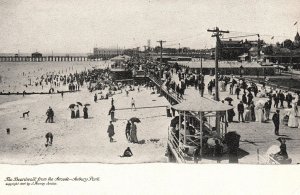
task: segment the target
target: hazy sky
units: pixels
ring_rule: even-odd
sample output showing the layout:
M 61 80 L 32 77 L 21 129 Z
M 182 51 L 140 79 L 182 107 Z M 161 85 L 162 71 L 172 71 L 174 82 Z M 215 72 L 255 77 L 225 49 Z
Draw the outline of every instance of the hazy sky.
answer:
M 217 26 L 224 30 L 233 31 L 228 36 L 243 35 L 247 34 L 260 33 L 265 41 L 274 43 L 287 38 L 293 39 L 298 27 L 293 25 L 297 20 L 300 24 L 300 0 L 191 0 L 85 0 L 0 0 L 0 53 L 7 52 L 32 52 L 36 51 L 45 52 L 85 52 L 91 52 L 93 47 L 122 47 L 131 48 L 146 45 L 149 38 L 152 46 L 158 45 L 157 40 L 166 40 L 166 46 L 178 47 L 179 42 L 182 47 L 203 48 L 214 47 L 214 40 L 206 30 Z M 271 36 L 275 36 L 274 40 L 270 40 Z M 255 39 L 255 36 L 247 39 Z

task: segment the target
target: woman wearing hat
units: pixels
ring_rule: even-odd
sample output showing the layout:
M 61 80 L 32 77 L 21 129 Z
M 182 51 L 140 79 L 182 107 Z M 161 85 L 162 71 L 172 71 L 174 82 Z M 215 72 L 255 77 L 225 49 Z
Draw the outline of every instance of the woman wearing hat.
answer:
M 288 156 L 286 148 L 286 143 L 285 145 L 286 140 L 283 138 L 279 138 L 276 140 L 280 141 L 281 145 L 280 146 L 280 150 L 276 155 L 282 156 L 284 159 L 288 159 Z
M 290 127 L 297 128 L 299 125 L 297 115 L 298 117 L 298 109 L 296 101 L 293 105 L 292 103 L 292 106 L 291 111 L 289 115 L 288 126 Z

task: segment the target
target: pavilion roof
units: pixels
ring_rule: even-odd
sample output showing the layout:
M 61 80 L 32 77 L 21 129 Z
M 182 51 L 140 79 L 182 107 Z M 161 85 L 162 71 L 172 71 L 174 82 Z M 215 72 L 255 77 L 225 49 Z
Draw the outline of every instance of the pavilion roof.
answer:
M 259 63 L 255 62 L 243 62 L 243 63 L 235 61 L 219 61 L 219 68 L 240 68 L 241 64 L 244 68 L 262 68 L 262 67 Z M 176 61 L 179 65 L 191 67 L 189 68 L 200 68 L 201 66 L 201 62 L 199 61 Z M 205 68 L 215 68 L 215 62 L 212 60 L 204 60 L 202 63 L 202 67 Z
M 113 58 L 111 58 L 111 61 L 126 61 L 130 59 L 130 56 L 124 55 L 120 55 L 118 56 L 117 56 Z
M 198 98 L 191 99 L 183 102 L 176 105 L 172 106 L 175 110 L 182 111 L 202 112 L 208 112 L 225 111 L 233 108 L 233 106 L 228 105 L 224 103 L 219 102 L 214 100 L 203 97 L 196 97 Z

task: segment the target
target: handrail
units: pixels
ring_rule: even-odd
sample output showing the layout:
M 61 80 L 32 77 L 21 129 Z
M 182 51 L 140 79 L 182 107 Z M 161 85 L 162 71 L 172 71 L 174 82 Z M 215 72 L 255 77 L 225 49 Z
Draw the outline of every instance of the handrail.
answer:
M 174 149 L 177 153 L 178 155 L 179 153 L 178 157 L 184 162 L 186 161 L 183 157 L 184 152 L 182 150 L 179 146 L 179 138 L 178 140 L 175 134 L 172 130 L 169 129 L 169 132 L 172 132 L 168 135 L 171 137 L 171 141 L 169 138 L 170 143 L 172 144 Z

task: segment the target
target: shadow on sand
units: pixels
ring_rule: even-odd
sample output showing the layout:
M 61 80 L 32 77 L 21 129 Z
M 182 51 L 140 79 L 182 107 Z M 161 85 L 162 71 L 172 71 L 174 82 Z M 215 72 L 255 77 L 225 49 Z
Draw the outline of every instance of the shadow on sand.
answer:
M 249 153 L 242 149 L 238 148 L 237 154 L 237 161 L 238 161 L 238 159 L 241 159 L 246 156 L 250 154 Z M 212 155 L 205 155 L 207 156 L 203 156 L 203 159 L 213 160 L 217 161 L 217 158 Z M 223 160 L 229 160 L 229 155 L 228 153 L 224 153 L 221 158 L 221 162 Z M 235 162 L 237 163 L 239 163 L 237 162 Z

